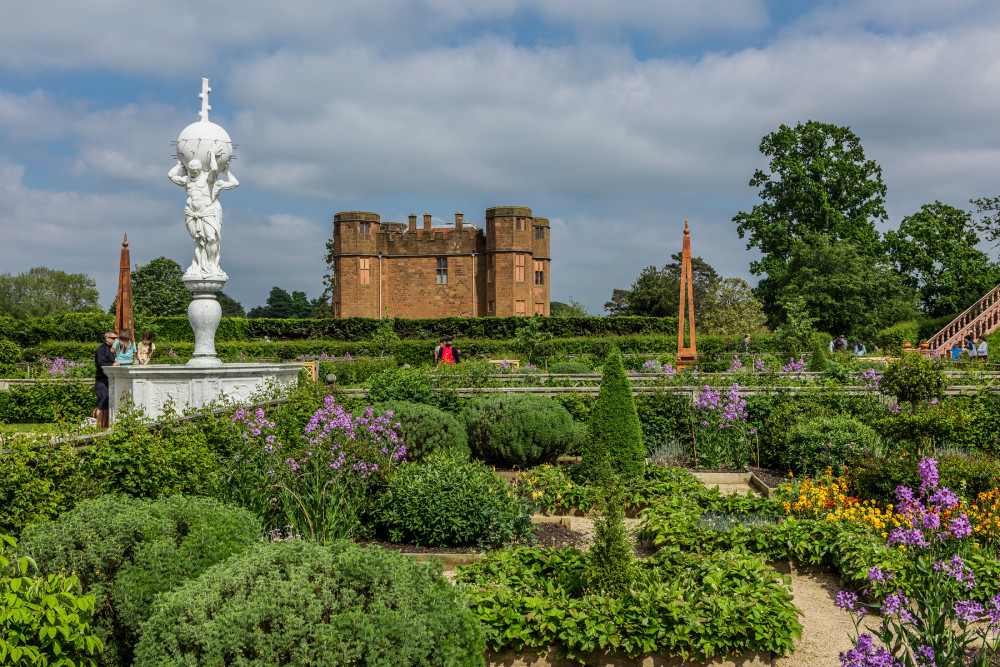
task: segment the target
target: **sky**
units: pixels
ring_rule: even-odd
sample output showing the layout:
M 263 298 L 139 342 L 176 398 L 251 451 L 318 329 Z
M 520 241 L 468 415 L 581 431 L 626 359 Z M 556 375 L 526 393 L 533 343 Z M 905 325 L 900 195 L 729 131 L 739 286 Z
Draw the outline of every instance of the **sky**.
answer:
M 747 278 L 753 257 L 731 219 L 761 201 L 748 180 L 768 163 L 759 151 L 762 136 L 810 120 L 850 127 L 883 171 L 889 220 L 877 227 L 883 233 L 933 200 L 969 209 L 969 198 L 1000 195 L 1000 4 L 993 0 L 421 0 L 245 0 L 154 2 L 48 0 L 0 4 L 0 272 L 19 273 L 37 265 L 95 277 L 104 307 L 113 302 L 122 236 L 127 233 L 134 267 L 164 255 L 187 268 L 193 247 L 183 223 L 184 190 L 167 179 L 179 130 L 198 119 L 202 76 L 211 79 L 211 120 L 225 127 L 237 147 L 232 168 L 241 186 L 223 193 L 222 267 L 231 277 L 224 290 L 248 308 L 264 303 L 273 285 L 319 297 L 334 213 L 355 210 L 374 211 L 386 222 L 431 212 L 436 226 L 452 225 L 456 211 L 481 228 L 488 206 L 524 205 L 551 221 L 551 299 L 575 299 L 599 315 L 614 288 L 628 288 L 645 266 L 666 264 L 681 247 L 685 219 L 691 226 L 692 249 L 725 276 Z

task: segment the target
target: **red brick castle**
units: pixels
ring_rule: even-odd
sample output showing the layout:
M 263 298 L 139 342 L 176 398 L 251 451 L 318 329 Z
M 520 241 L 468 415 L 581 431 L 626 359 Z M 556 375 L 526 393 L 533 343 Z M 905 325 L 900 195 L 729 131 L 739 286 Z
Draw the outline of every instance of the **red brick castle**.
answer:
M 410 215 L 407 223 L 381 222 L 379 214 L 368 212 L 343 212 L 335 214 L 333 238 L 328 244 L 328 263 L 333 267 L 332 298 L 335 317 L 395 317 L 412 318 L 549 315 L 549 220 L 533 216 L 530 207 L 507 206 L 487 208 L 485 230 L 464 224 L 463 213 L 456 213 L 454 227 L 432 227 L 431 214 L 424 214 L 422 228 L 417 227 L 417 215 Z

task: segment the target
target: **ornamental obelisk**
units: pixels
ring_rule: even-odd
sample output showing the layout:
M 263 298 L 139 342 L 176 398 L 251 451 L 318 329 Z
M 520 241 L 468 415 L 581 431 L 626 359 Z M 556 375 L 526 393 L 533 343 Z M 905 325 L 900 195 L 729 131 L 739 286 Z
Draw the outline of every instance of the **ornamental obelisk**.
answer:
M 224 287 L 228 277 L 219 264 L 221 249 L 222 208 L 218 198 L 221 191 L 237 187 L 239 182 L 229 169 L 233 156 L 233 144 L 227 132 L 220 126 L 209 121 L 209 92 L 208 79 L 202 79 L 200 120 L 182 129 L 177 141 L 177 163 L 168 174 L 170 180 L 186 189 L 185 224 L 194 244 L 193 261 L 181 279 L 193 297 L 188 309 L 188 318 L 194 334 L 195 346 L 193 357 L 188 363 L 195 366 L 211 366 L 223 364 L 217 357 L 214 343 L 222 312 L 215 295 Z
M 691 248 L 688 223 L 685 219 L 684 237 L 683 241 L 679 307 L 679 321 L 677 367 L 682 368 L 692 365 L 697 361 L 697 355 L 695 339 L 695 324 L 693 298 L 693 281 L 691 263 Z M 689 324 L 689 341 L 685 345 L 685 307 L 687 307 L 687 317 Z

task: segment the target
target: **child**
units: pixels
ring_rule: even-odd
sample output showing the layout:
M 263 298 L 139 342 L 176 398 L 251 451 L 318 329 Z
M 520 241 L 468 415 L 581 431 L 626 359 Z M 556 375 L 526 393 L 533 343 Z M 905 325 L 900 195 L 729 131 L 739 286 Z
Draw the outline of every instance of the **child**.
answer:
M 141 365 L 146 365 L 150 362 L 152 353 L 155 349 L 155 345 L 153 342 L 153 337 L 151 331 L 144 331 L 142 335 L 142 340 L 137 346 L 137 354 L 138 360 Z
M 120 365 L 132 365 L 135 361 L 136 347 L 131 330 L 127 329 L 123 329 L 119 334 L 117 339 L 113 347 L 115 354 L 115 361 Z

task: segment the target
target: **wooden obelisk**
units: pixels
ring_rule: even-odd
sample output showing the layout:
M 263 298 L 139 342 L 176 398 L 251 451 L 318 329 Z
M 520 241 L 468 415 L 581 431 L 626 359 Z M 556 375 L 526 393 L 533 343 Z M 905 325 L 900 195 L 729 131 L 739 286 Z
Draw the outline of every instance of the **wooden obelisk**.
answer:
M 691 251 L 688 221 L 685 220 L 684 236 L 683 241 L 679 307 L 678 319 L 679 323 L 677 350 L 677 367 L 682 368 L 692 365 L 697 362 L 697 355 L 695 339 L 695 324 L 693 298 L 693 281 L 691 263 Z M 685 311 L 686 307 L 689 326 L 689 341 L 685 345 Z
M 115 323 L 115 330 L 120 333 L 125 329 L 132 331 L 133 341 L 136 335 L 133 329 L 133 312 L 131 286 L 131 275 L 130 256 L 128 248 L 127 234 L 125 234 L 123 240 L 120 261 L 120 268 L 115 312 L 116 316 Z

